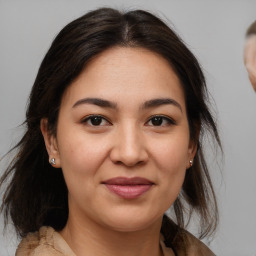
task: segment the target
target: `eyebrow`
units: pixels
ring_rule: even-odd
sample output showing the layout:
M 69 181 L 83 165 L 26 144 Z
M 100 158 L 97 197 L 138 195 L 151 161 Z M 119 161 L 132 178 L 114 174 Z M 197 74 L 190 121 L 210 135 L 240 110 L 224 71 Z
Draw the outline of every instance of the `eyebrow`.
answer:
M 80 105 L 85 104 L 91 104 L 96 105 L 100 107 L 111 108 L 116 109 L 117 107 L 116 103 L 110 102 L 110 101 L 98 98 L 84 98 L 79 100 L 73 105 L 73 109 L 74 108 Z
M 107 108 L 117 109 L 117 104 L 113 102 L 99 98 L 84 98 L 79 100 L 73 105 L 73 109 L 74 108 L 80 105 L 87 104 L 98 105 L 96 106 Z M 143 103 L 142 107 L 140 108 L 144 109 L 161 106 L 162 105 L 172 105 L 178 107 L 181 111 L 182 113 L 182 108 L 180 104 L 175 100 L 170 98 L 158 98 L 150 100 L 149 100 Z
M 181 111 L 182 113 L 182 108 L 180 104 L 175 100 L 170 98 L 158 98 L 160 99 L 156 98 L 158 99 L 153 99 L 145 102 L 142 107 L 142 109 L 155 107 L 163 105 L 173 105 L 179 108 Z

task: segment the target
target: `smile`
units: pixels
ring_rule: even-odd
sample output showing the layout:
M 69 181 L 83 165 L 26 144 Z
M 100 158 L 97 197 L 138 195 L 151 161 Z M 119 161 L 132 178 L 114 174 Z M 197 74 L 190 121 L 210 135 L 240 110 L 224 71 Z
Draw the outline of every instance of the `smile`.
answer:
M 117 177 L 103 182 L 102 184 L 105 184 L 108 189 L 109 190 L 120 197 L 124 198 L 125 199 L 134 199 L 139 197 L 148 191 L 154 184 L 154 183 L 144 178 L 137 177 L 131 178 L 121 177 Z

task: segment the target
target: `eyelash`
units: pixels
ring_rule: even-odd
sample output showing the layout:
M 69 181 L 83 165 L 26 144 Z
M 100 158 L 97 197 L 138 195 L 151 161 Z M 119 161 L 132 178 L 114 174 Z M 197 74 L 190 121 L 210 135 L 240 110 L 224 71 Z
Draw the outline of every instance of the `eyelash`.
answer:
M 151 116 L 146 123 L 146 126 L 160 127 L 167 126 L 176 125 L 176 122 L 172 119 L 163 115 L 153 115 L 155 116 Z M 98 115 L 92 115 L 88 116 L 81 121 L 82 123 L 86 123 L 90 126 L 95 127 L 105 126 L 103 123 L 103 125 L 101 124 L 103 120 L 104 121 L 107 122 L 107 125 L 111 125 L 111 122 L 107 120 L 104 116 Z M 160 121 L 160 124 L 158 125 L 151 125 L 147 124 L 151 121 L 152 122 L 155 117 L 155 120 L 153 121 Z M 97 126 L 97 124 L 93 124 L 92 121 L 93 117 L 97 123 L 98 120 L 99 122 Z M 168 123 L 163 125 L 163 124 L 161 123 L 165 122 Z M 90 120 L 90 124 L 88 123 Z M 98 118 L 99 120 L 96 119 Z M 156 120 L 159 119 L 161 120 Z
M 162 115 L 153 115 L 155 116 L 151 116 L 147 122 L 146 123 L 146 124 L 153 120 L 155 117 L 155 119 L 157 118 L 161 118 L 161 122 L 162 120 L 161 124 L 159 125 L 149 125 L 147 126 L 160 127 L 167 126 L 176 125 L 176 123 L 172 118 Z M 165 121 L 168 123 L 164 125 L 162 125 L 162 122 L 163 122 Z
M 87 123 L 89 126 L 95 127 L 100 126 L 98 127 L 103 126 L 101 123 L 103 120 L 109 124 L 107 125 L 111 125 L 111 124 L 104 116 L 98 115 L 92 115 L 88 116 L 81 121 L 83 123 Z M 99 118 L 100 120 L 100 124 L 98 125 L 94 125 L 92 124 L 92 119 L 94 118 Z M 89 120 L 91 123 L 89 124 L 88 124 Z

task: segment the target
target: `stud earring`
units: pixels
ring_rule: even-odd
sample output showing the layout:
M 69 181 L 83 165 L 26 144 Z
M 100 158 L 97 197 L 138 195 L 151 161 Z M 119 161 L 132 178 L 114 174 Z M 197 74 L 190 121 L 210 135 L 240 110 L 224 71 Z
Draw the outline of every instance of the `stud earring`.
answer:
M 56 165 L 55 158 L 51 158 L 50 163 L 52 165 Z
M 192 167 L 193 163 L 193 159 L 192 159 L 188 162 L 190 163 L 190 167 Z

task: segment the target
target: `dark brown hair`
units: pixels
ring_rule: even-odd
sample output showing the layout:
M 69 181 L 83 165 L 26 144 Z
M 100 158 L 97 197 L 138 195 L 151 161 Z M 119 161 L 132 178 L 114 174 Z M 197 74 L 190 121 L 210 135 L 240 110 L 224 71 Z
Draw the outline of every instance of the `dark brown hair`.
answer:
M 55 170 L 48 162 L 48 156 L 40 129 L 40 121 L 43 117 L 48 119 L 48 129 L 55 135 L 60 104 L 62 96 L 67 87 L 74 81 L 93 57 L 111 47 L 117 46 L 126 47 L 142 47 L 159 54 L 167 60 L 178 76 L 183 86 L 191 138 L 198 142 L 198 149 L 193 166 L 187 171 L 180 195 L 172 206 L 176 216 L 176 222 L 181 229 L 185 227 L 186 206 L 189 210 L 189 217 L 195 210 L 200 216 L 201 237 L 215 230 L 218 219 L 218 211 L 214 192 L 202 148 L 202 139 L 205 131 L 209 131 L 214 140 L 221 146 L 215 122 L 207 106 L 208 95 L 204 76 L 197 60 L 177 35 L 165 23 L 155 16 L 145 11 L 137 10 L 123 13 L 110 8 L 102 8 L 90 12 L 73 21 L 62 29 L 53 42 L 41 64 L 31 92 L 24 125 L 26 129 L 25 134 L 15 148 L 17 154 L 3 175 L 0 182 L 1 187 L 10 177 L 11 179 L 5 191 L 1 210 L 4 211 L 6 219 L 10 215 L 18 234 L 24 236 L 29 232 L 37 231 L 42 225 L 48 225 L 60 231 L 65 225 L 68 217 L 67 189 L 61 169 Z
M 249 27 L 247 30 L 246 34 L 246 38 L 247 37 L 251 35 L 256 35 L 256 19 Z

